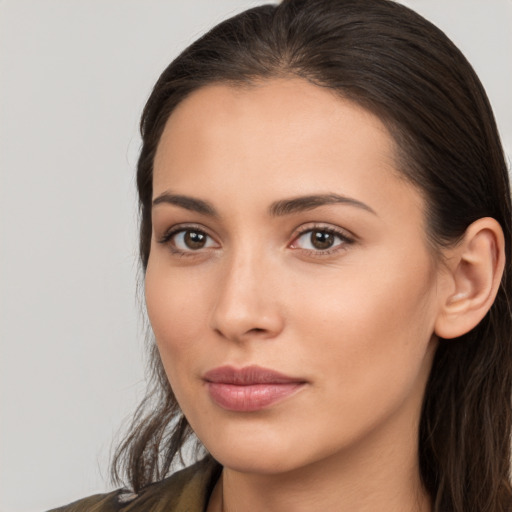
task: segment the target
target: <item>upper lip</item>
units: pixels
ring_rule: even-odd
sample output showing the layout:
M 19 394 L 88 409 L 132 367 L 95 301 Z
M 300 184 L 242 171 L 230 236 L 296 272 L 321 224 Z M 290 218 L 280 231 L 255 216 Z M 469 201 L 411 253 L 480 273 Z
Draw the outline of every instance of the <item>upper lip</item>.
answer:
M 236 385 L 277 384 L 302 383 L 306 381 L 298 378 L 288 376 L 274 370 L 253 365 L 237 369 L 231 366 L 223 366 L 210 370 L 203 375 L 203 378 L 206 382 Z

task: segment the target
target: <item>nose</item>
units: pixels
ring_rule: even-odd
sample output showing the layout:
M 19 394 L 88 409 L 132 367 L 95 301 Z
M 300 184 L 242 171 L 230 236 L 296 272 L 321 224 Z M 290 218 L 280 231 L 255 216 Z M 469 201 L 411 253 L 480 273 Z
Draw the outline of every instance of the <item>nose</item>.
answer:
M 211 328 L 224 338 L 237 342 L 242 342 L 251 339 L 268 339 L 275 338 L 282 330 L 284 326 L 284 318 L 281 311 L 278 298 L 278 281 L 273 278 L 272 266 L 266 263 L 264 259 L 255 255 L 246 253 L 232 258 L 231 262 L 226 262 L 224 270 L 220 276 L 217 295 L 211 318 Z

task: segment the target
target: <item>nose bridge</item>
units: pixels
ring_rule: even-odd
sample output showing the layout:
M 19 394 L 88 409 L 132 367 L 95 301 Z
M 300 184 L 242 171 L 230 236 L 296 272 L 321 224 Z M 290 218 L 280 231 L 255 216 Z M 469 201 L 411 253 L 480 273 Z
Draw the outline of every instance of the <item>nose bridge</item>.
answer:
M 249 245 L 236 249 L 225 259 L 223 272 L 221 274 L 212 319 L 212 328 L 228 339 L 240 339 L 256 334 L 269 337 L 275 336 L 282 329 L 282 320 L 276 298 L 272 291 L 272 277 L 273 273 L 272 262 L 260 251 L 255 250 Z

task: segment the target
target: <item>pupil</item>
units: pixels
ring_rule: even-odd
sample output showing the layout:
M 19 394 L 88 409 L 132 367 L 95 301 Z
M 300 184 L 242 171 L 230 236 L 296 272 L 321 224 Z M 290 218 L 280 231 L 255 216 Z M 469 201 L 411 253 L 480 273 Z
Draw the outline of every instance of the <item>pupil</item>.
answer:
M 200 249 L 205 245 L 206 241 L 206 237 L 204 233 L 196 232 L 192 231 L 188 231 L 185 235 L 185 242 L 188 247 L 192 249 Z
M 334 241 L 334 236 L 330 233 L 323 231 L 313 231 L 311 235 L 311 242 L 314 247 L 318 249 L 327 249 L 331 247 Z

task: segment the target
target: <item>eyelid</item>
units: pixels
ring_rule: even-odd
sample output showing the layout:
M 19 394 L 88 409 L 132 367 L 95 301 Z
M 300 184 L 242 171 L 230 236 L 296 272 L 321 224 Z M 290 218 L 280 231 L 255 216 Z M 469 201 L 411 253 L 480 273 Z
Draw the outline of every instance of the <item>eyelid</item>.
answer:
M 208 247 L 195 250 L 192 249 L 188 250 L 184 250 L 180 249 L 171 243 L 173 238 L 180 233 L 188 231 L 193 231 L 200 232 L 206 235 L 209 239 L 213 240 L 218 248 L 220 246 L 215 237 L 211 234 L 207 228 L 199 224 L 188 223 L 186 224 L 180 224 L 174 225 L 165 231 L 157 240 L 158 244 L 168 245 L 170 249 L 173 253 L 185 256 L 193 256 L 212 249 L 217 248 L 215 247 Z
M 303 225 L 296 229 L 292 237 L 292 241 L 289 245 L 290 248 L 310 254 L 317 255 L 331 254 L 346 249 L 346 245 L 351 245 L 357 241 L 357 237 L 349 231 L 338 226 L 333 226 L 332 224 L 315 223 Z M 318 231 L 332 234 L 340 239 L 341 243 L 327 249 L 306 249 L 299 247 L 294 247 L 293 244 L 303 235 L 314 231 Z
M 297 228 L 291 236 L 292 240 L 287 246 L 292 249 L 317 256 L 331 254 L 345 249 L 350 245 L 357 241 L 357 237 L 352 233 L 344 228 L 330 224 L 316 222 L 302 225 Z M 188 256 L 198 255 L 207 251 L 221 247 L 219 243 L 206 227 L 200 224 L 192 223 L 184 223 L 171 226 L 157 240 L 157 242 L 164 245 L 168 245 L 170 250 L 177 255 Z M 329 233 L 339 238 L 341 242 L 333 246 L 326 249 L 307 249 L 294 246 L 298 239 L 309 232 L 317 231 Z M 206 247 L 204 248 L 184 250 L 171 243 L 173 237 L 182 232 L 197 231 L 203 233 L 215 243 L 216 247 Z

